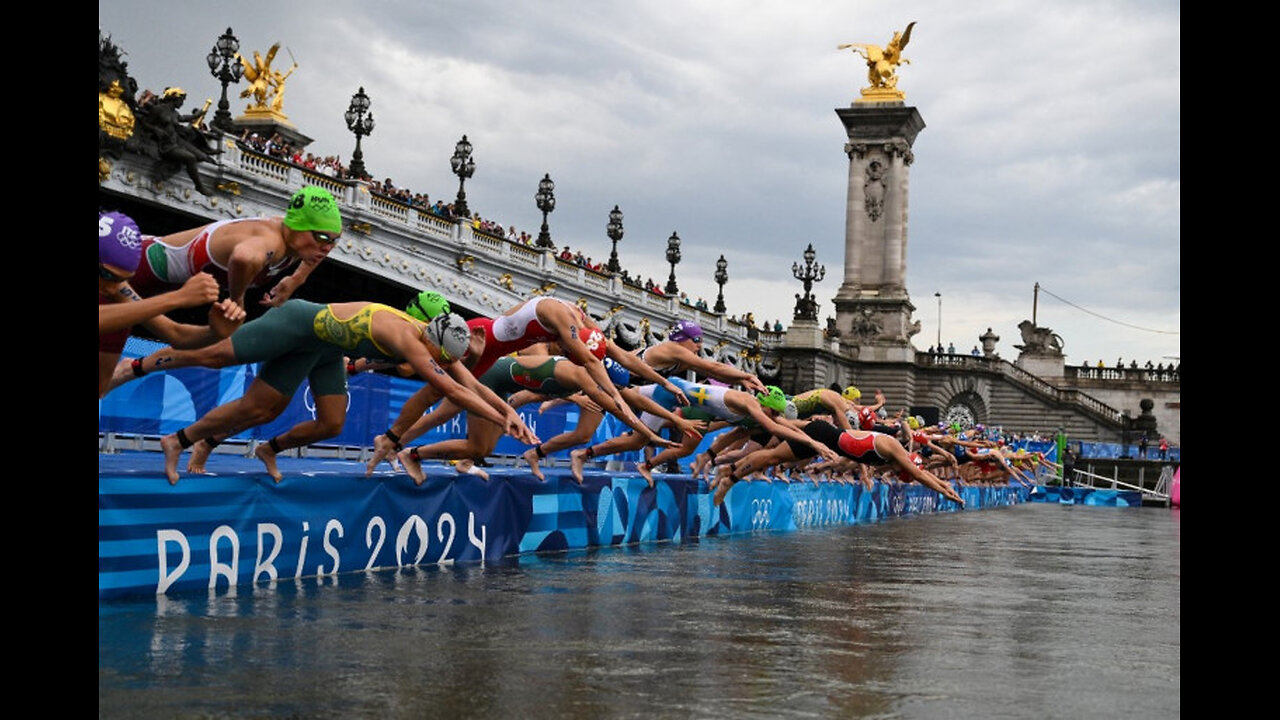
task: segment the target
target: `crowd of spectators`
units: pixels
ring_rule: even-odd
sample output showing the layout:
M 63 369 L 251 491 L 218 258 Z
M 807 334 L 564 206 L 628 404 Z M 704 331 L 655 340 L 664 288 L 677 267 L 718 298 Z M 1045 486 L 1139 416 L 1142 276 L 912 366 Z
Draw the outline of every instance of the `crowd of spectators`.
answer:
M 300 150 L 277 132 L 266 138 L 246 127 L 238 140 L 241 147 L 332 178 L 343 180 L 358 180 L 367 183 L 372 194 L 451 221 L 459 219 L 453 203 L 437 200 L 433 202 L 426 193 L 418 193 L 398 185 L 389 176 L 380 181 L 366 174 L 362 177 L 355 177 L 337 155 L 319 156 Z M 535 243 L 533 236 L 510 225 L 505 230 L 502 223 L 481 217 L 479 213 L 471 213 L 472 229 L 489 236 L 532 247 Z M 605 276 L 610 274 L 606 261 L 596 261 L 582 252 L 565 245 L 556 256 L 561 260 Z M 620 270 L 618 277 L 624 284 L 663 297 L 667 296 L 664 286 L 651 277 L 645 278 L 624 268 Z M 700 297 L 692 301 L 685 291 L 678 294 L 680 304 L 711 313 L 709 303 Z M 729 321 L 756 328 L 753 314 L 749 313 L 740 321 L 734 316 Z M 783 332 L 781 321 L 762 325 L 764 331 Z

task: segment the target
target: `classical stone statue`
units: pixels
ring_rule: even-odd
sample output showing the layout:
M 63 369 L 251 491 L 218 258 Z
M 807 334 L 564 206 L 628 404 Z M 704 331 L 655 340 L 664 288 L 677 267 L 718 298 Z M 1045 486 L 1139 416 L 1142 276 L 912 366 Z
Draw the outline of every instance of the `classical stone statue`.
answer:
M 1014 346 L 1026 352 L 1034 354 L 1061 354 L 1064 346 L 1062 338 L 1047 327 L 1039 327 L 1028 320 L 1024 320 L 1018 325 L 1023 341 L 1023 346 Z
M 902 51 L 909 42 L 912 30 L 915 24 L 914 20 L 902 31 L 894 33 L 889 43 L 883 47 L 874 44 L 860 43 L 840 44 L 838 50 L 850 49 L 862 57 L 867 62 L 869 87 L 862 91 L 863 98 L 868 100 L 901 99 L 906 95 L 897 89 L 898 78 L 895 69 L 901 64 L 910 64 L 909 60 L 902 56 Z

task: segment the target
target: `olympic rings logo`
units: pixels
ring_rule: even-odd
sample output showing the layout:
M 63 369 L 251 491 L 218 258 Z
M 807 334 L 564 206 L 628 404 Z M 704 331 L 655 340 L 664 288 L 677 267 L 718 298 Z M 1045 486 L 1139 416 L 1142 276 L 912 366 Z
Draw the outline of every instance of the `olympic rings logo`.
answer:
M 771 517 L 772 503 L 772 499 L 752 499 L 752 530 L 767 528 Z

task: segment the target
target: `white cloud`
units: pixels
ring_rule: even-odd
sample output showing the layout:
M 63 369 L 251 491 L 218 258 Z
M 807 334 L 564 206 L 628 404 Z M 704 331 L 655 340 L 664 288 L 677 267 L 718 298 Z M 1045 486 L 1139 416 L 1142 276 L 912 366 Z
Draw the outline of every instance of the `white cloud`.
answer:
M 195 104 L 219 92 L 203 56 L 229 24 L 249 53 L 281 40 L 301 66 L 289 82 L 285 109 L 319 152 L 349 158 L 355 142 L 341 118 L 356 87 L 366 87 L 378 125 L 362 146 L 369 171 L 432 197 L 452 198 L 458 187 L 447 160 L 464 132 L 475 146 L 477 172 L 467 185 L 469 204 L 484 215 L 535 234 L 541 221 L 532 196 L 545 172 L 557 182 L 557 209 L 550 220 L 554 240 L 606 259 L 606 214 L 616 203 L 625 213 L 626 236 L 618 248 L 624 266 L 666 282 L 665 243 L 673 229 L 685 240 L 677 280 L 690 294 L 714 301 L 713 262 L 723 252 L 730 263 L 729 312 L 788 320 L 800 285 L 790 268 L 810 242 L 829 273 L 814 289 L 825 314 L 844 274 L 845 135 L 833 108 L 847 106 L 865 83 L 865 65 L 838 43 L 879 42 L 916 20 L 899 84 L 925 120 L 911 169 L 908 286 L 924 329 L 915 342 L 922 349 L 937 339 L 935 291 L 943 292 L 943 339 L 967 349 L 988 326 L 1002 336 L 1001 353 L 1012 358 L 1019 320 L 1030 319 L 1035 282 L 1096 315 L 1042 295 L 1037 319 L 1064 337 L 1070 360 L 1177 355 L 1180 336 L 1129 327 L 1176 331 L 1180 321 L 1180 7 L 1152 1 L 1003 0 L 975 5 L 940 0 L 843 2 L 500 2 L 496 0 L 355 4 L 333 1 L 254 3 L 236 0 L 200 5 L 141 0 L 99 3 L 100 26 L 126 51 L 131 72 L 143 87 L 184 86 Z

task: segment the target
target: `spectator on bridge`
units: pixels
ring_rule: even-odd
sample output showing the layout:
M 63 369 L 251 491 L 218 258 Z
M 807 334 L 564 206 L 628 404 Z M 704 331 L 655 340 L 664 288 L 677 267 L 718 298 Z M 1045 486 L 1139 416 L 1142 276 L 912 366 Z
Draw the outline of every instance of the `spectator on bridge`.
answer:
M 1138 447 L 1138 457 L 1141 459 L 1147 459 L 1149 443 L 1149 435 L 1144 431 L 1140 437 Z
M 955 347 L 953 343 L 949 343 L 947 349 L 947 354 L 955 355 Z
M 1169 444 L 1167 438 L 1162 435 L 1159 439 L 1159 451 L 1161 460 L 1167 460 L 1167 456 L 1169 448 Z
M 974 345 L 970 353 L 974 357 L 978 357 L 982 354 L 977 345 Z

